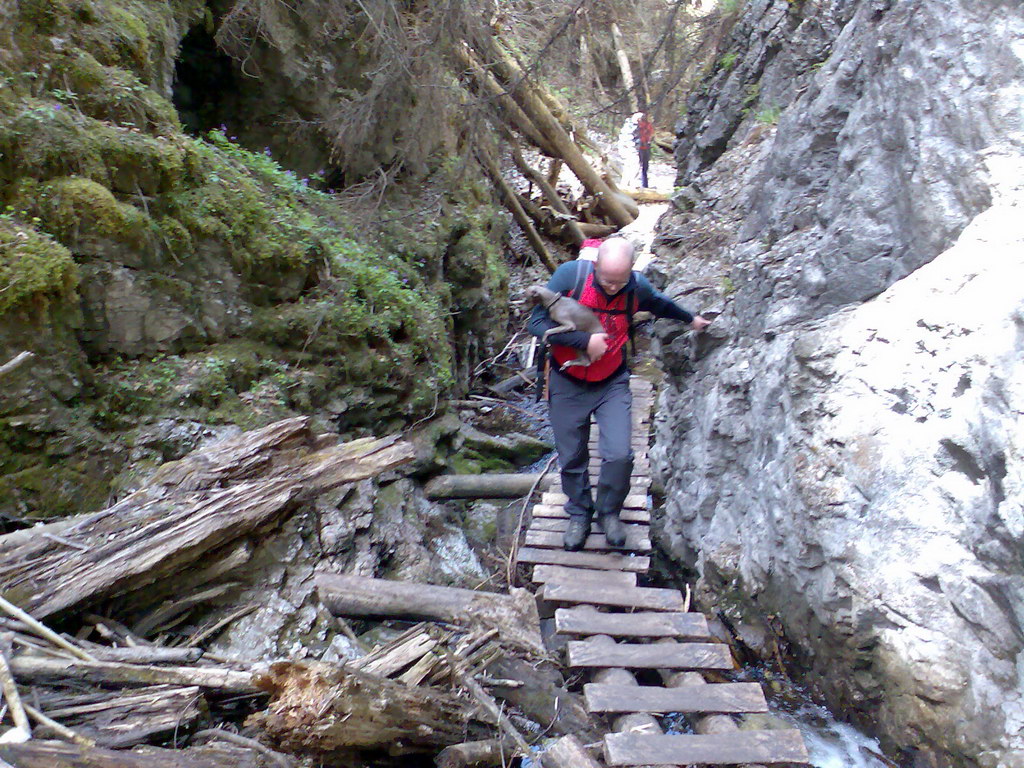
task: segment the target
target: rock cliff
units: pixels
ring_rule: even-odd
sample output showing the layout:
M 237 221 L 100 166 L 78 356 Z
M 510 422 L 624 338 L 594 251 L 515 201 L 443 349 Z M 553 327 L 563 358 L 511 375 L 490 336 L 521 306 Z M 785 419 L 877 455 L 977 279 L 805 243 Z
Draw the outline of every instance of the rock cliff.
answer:
M 1019 3 L 963 0 L 793 2 L 753 0 L 740 12 L 705 87 L 679 125 L 680 211 L 663 221 L 662 264 L 671 294 L 698 287 L 697 305 L 719 312 L 712 335 L 692 340 L 669 328 L 658 331 L 669 383 L 661 401 L 654 458 L 667 494 L 660 539 L 674 557 L 699 569 L 703 589 L 749 616 L 776 614 L 815 684 L 837 708 L 870 723 L 890 745 L 917 755 L 923 765 L 1024 765 L 1024 704 L 1020 671 L 1024 663 L 1024 486 L 1024 391 L 1020 384 L 1024 330 L 1022 209 L 1024 157 L 1024 14 Z

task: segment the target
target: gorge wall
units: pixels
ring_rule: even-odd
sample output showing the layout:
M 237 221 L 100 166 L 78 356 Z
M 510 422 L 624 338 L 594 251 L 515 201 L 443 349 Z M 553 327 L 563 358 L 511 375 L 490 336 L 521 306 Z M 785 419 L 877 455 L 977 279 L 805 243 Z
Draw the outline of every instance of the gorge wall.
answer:
M 1024 232 L 1019 223 L 1024 204 L 1024 11 L 1019 3 L 993 0 L 805 0 L 750 0 L 723 41 L 718 62 L 678 126 L 679 209 L 662 221 L 661 269 L 671 295 L 691 291 L 687 304 L 719 313 L 710 333 L 695 340 L 670 327 L 657 330 L 668 379 L 659 411 L 654 461 L 666 494 L 660 541 L 673 557 L 700 570 L 702 590 L 746 616 L 777 615 L 816 688 L 840 711 L 869 724 L 889 746 L 906 750 L 921 765 L 1024 766 L 1024 444 L 1024 297 Z

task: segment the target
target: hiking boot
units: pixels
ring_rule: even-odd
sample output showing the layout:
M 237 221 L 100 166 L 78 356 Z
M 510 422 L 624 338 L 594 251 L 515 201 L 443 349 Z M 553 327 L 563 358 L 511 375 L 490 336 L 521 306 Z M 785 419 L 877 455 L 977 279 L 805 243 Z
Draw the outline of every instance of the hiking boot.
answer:
M 563 546 L 566 551 L 577 551 L 583 548 L 586 538 L 590 534 L 591 526 L 589 519 L 575 515 L 570 517 L 568 526 L 565 532 L 563 540 Z
M 626 537 L 626 532 L 618 514 L 605 514 L 600 517 L 601 528 L 604 532 L 608 545 L 615 548 L 621 548 L 625 545 Z

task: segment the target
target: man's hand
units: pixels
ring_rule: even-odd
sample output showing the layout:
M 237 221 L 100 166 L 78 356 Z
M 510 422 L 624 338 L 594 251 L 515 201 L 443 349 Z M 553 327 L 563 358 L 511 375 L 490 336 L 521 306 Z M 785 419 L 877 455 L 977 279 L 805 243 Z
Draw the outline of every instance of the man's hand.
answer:
M 587 345 L 586 351 L 592 362 L 594 362 L 601 358 L 606 352 L 608 348 L 607 337 L 608 339 L 608 333 L 597 333 L 591 335 Z
M 696 315 L 690 325 L 691 329 L 697 332 L 701 331 L 711 324 L 711 321 L 699 315 Z

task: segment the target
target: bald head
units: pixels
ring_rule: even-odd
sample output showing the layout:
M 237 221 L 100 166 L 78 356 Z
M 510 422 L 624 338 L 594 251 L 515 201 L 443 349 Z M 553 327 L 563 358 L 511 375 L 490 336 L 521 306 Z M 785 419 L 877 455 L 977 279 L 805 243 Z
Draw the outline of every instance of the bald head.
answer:
M 632 269 L 634 250 L 633 245 L 627 240 L 623 238 L 610 238 L 602 243 L 598 250 L 595 267 L 595 275 L 598 282 L 608 295 L 614 295 L 623 289 L 629 280 Z

